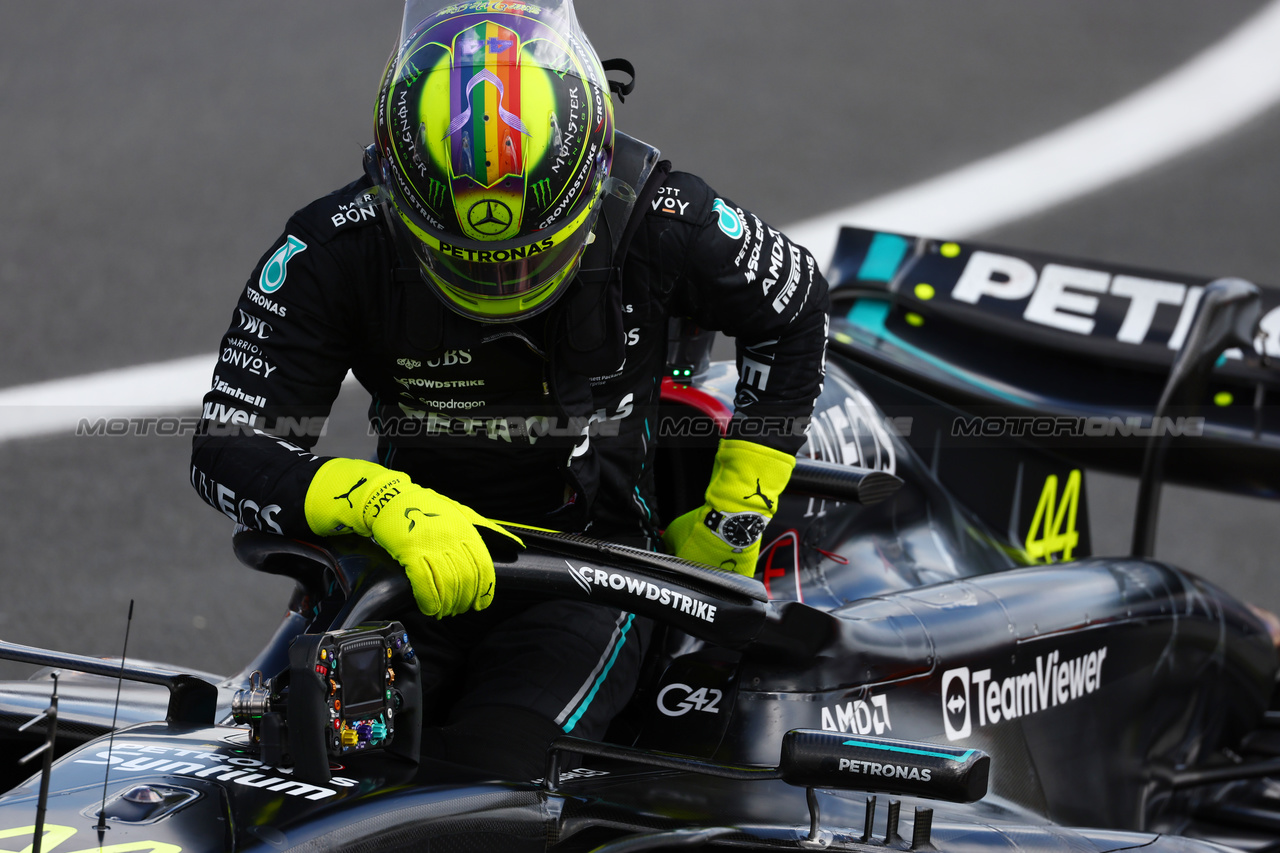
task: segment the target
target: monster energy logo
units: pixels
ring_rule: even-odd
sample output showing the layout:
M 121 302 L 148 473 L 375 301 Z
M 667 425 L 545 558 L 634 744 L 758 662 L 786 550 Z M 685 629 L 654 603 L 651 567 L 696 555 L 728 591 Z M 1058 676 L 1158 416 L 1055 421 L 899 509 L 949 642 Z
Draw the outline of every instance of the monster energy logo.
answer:
M 532 190 L 534 195 L 535 203 L 540 207 L 544 208 L 548 207 L 551 201 L 550 184 L 549 179 L 545 178 L 533 185 Z
M 401 77 L 401 81 L 407 86 L 412 86 L 423 72 L 415 66 L 412 61 L 408 61 L 402 70 Z
M 426 201 L 431 208 L 438 210 L 443 200 L 445 188 L 444 184 L 434 179 L 430 179 L 428 189 Z
M 562 81 L 570 68 L 571 59 L 568 53 L 564 53 L 559 56 L 557 61 L 549 66 L 549 70 L 556 74 Z

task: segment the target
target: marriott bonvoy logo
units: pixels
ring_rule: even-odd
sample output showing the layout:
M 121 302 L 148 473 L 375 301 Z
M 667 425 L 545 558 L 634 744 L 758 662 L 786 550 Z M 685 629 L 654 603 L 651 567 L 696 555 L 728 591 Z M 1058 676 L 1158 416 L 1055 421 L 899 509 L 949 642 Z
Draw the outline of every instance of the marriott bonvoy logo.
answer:
M 971 736 L 974 725 L 985 726 L 1034 714 L 1072 701 L 1095 691 L 1101 686 L 1103 665 L 1107 652 L 1106 646 L 1065 661 L 1058 650 L 1036 657 L 1034 669 L 1004 677 L 993 677 L 991 669 L 971 671 L 967 666 L 951 669 L 944 673 L 941 684 L 941 698 L 945 733 L 950 741 Z

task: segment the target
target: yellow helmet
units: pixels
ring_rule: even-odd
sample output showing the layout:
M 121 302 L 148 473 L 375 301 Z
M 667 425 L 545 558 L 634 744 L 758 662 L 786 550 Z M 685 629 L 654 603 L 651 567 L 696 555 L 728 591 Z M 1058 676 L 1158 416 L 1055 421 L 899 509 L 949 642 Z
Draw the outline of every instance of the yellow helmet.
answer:
M 454 4 L 423 15 L 422 2 L 407 2 L 401 40 L 384 74 L 376 110 L 373 166 L 375 177 L 407 231 L 424 277 L 452 309 L 477 321 L 514 321 L 543 311 L 568 287 L 592 232 L 602 201 L 602 188 L 613 159 L 613 118 L 609 87 L 599 60 L 579 26 L 570 0 L 547 3 L 477 2 Z

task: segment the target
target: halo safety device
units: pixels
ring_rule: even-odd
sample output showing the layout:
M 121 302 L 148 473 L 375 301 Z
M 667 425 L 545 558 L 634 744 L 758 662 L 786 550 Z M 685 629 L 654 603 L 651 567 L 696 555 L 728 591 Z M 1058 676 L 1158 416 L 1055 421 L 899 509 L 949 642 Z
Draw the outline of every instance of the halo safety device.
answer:
M 374 150 L 368 166 L 380 194 L 390 203 L 417 258 L 424 278 L 453 311 L 482 322 L 507 322 L 526 318 L 548 308 L 567 288 L 593 232 L 613 154 L 613 116 L 608 82 L 599 60 L 577 23 L 571 0 L 553 0 L 549 3 L 483 2 L 449 5 L 411 0 L 406 5 L 400 41 L 384 73 L 376 109 Z

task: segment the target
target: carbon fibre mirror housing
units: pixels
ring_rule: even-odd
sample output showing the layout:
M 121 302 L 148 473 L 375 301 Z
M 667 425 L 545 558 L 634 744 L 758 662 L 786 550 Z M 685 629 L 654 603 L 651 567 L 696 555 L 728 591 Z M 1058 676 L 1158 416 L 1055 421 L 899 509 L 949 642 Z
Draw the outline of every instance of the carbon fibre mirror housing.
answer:
M 982 750 L 796 728 L 786 733 L 783 738 L 779 767 L 782 779 L 790 784 L 801 787 L 861 790 L 963 803 L 975 802 L 987 794 L 991 758 Z

